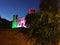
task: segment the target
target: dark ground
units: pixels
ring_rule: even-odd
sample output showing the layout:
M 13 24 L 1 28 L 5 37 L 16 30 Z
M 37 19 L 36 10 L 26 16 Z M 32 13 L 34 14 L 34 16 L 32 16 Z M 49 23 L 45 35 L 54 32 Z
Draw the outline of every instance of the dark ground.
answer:
M 30 41 L 26 42 L 26 40 L 27 38 L 25 38 L 26 37 L 26 35 L 24 35 L 22 33 L 19 32 L 20 29 L 0 29 L 0 45 L 33 45 L 33 42 Z M 59 44 L 60 45 L 60 43 Z M 25 39 L 25 40 L 24 40 Z
M 0 45 L 32 45 L 33 43 L 29 41 L 27 43 L 26 40 L 23 39 L 27 39 L 24 37 L 27 37 L 18 31 L 20 29 L 16 30 L 18 29 L 0 29 Z

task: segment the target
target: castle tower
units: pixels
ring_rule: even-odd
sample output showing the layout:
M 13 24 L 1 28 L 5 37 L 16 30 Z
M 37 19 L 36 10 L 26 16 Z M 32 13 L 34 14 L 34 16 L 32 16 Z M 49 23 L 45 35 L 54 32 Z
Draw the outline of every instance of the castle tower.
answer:
M 29 14 L 34 14 L 35 13 L 35 9 L 34 8 L 30 8 L 29 10 Z
M 14 16 L 13 14 L 12 26 L 12 28 L 17 28 L 18 19 L 18 15 L 16 13 Z
M 35 13 L 35 8 L 30 8 L 28 13 L 25 18 L 26 20 L 26 25 L 29 29 L 32 19 L 33 20 Z

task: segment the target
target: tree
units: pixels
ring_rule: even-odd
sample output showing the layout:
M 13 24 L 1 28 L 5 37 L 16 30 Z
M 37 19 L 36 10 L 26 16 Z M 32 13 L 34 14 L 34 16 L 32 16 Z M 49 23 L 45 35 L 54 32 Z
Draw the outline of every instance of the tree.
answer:
M 58 3 L 58 0 L 56 0 L 54 1 L 54 0 L 41 0 L 41 5 L 40 5 L 40 9 L 39 12 L 36 13 L 32 18 L 33 18 L 33 20 L 31 20 L 31 25 L 29 29 L 28 32 L 27 32 L 29 37 L 28 39 L 30 39 L 34 41 L 33 39 L 35 39 L 34 45 L 40 45 L 41 44 L 41 45 L 57 45 L 57 43 L 60 38 L 59 37 L 60 32 L 58 28 L 58 21 L 57 21 L 58 19 L 56 19 L 56 16 L 58 11 L 57 9 L 57 3 Z M 33 17 L 34 17 L 34 18 Z
M 0 28 L 11 28 L 11 22 L 7 20 L 0 17 Z

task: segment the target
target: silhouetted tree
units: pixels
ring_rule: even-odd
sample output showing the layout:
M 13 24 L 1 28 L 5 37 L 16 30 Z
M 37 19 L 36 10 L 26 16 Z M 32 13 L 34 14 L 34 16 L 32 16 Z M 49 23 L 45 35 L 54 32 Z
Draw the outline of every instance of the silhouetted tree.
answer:
M 0 29 L 3 28 L 11 28 L 11 21 L 9 21 L 0 17 Z
M 56 15 L 58 11 L 57 6 L 58 0 L 41 0 L 41 3 L 39 12 L 36 13 L 31 20 L 31 23 L 28 33 L 29 38 L 27 38 L 33 40 L 33 38 L 34 38 L 36 42 L 34 42 L 34 45 L 40 45 L 41 42 L 41 45 L 53 45 L 51 44 L 56 45 L 57 45 L 58 39 L 59 41 L 59 36 L 60 32 L 58 28 L 58 21 L 57 20 L 59 19 L 56 19 Z M 33 20 L 32 21 L 32 19 L 33 19 Z

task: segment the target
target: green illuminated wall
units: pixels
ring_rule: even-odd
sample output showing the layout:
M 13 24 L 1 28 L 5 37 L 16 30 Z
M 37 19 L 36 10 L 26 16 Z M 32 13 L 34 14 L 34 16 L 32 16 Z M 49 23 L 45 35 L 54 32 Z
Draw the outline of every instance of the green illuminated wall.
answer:
M 17 22 L 18 16 L 19 15 L 13 15 L 12 26 L 12 28 L 17 28 L 17 24 L 18 20 Z

